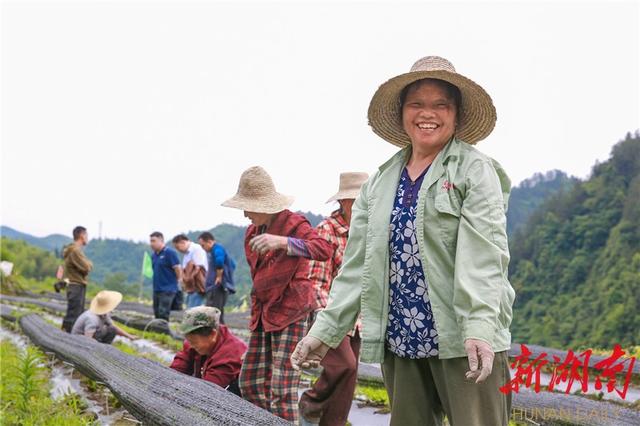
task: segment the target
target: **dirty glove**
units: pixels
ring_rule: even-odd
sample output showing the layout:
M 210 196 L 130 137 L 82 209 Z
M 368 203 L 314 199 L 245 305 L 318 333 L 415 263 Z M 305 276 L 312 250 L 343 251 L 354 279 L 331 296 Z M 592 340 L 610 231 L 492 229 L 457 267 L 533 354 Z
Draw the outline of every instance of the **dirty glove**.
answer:
M 470 371 L 467 371 L 465 375 L 467 379 L 471 380 L 475 379 L 475 383 L 482 383 L 491 373 L 493 364 L 494 354 L 493 350 L 490 344 L 484 341 L 477 339 L 470 338 L 465 340 L 464 345 L 466 353 L 467 352 Z
M 297 345 L 290 359 L 292 366 L 295 370 L 299 370 L 302 368 L 314 368 L 318 367 L 320 363 L 330 348 L 329 346 L 325 344 L 320 340 L 312 336 L 306 335 Z

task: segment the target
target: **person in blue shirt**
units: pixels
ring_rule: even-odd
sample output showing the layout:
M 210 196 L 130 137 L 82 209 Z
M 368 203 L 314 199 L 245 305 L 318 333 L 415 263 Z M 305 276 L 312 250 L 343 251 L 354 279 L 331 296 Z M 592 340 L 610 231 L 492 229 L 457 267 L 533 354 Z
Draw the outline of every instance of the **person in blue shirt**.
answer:
M 153 275 L 153 306 L 155 318 L 159 318 L 169 320 L 170 311 L 179 289 L 178 283 L 182 280 L 182 273 L 180 260 L 176 251 L 165 245 L 164 237 L 162 233 L 156 231 L 150 234 L 150 245 L 153 251 L 152 257 Z
M 220 321 L 224 325 L 224 307 L 227 301 L 229 293 L 236 293 L 232 285 L 232 281 L 228 275 L 230 274 L 229 268 L 224 267 L 230 263 L 227 252 L 221 244 L 216 241 L 213 235 L 209 232 L 204 232 L 198 237 L 198 241 L 208 254 L 209 265 L 208 272 L 206 279 L 206 306 L 218 308 L 221 312 Z

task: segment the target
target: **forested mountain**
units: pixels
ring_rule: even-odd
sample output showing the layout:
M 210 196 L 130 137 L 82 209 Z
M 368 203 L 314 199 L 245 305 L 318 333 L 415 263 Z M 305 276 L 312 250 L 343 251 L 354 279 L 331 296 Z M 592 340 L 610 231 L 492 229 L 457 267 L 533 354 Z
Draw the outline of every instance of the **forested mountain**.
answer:
M 32 245 L 23 240 L 10 239 L 10 238 L 3 236 L 1 240 L 0 260 L 14 263 L 13 274 L 20 275 L 27 278 L 32 278 L 38 280 L 43 280 L 55 276 L 59 261 L 52 251 L 46 250 Z
M 580 181 L 577 178 L 568 176 L 567 174 L 559 170 L 554 170 L 544 173 L 537 173 L 533 176 L 521 182 L 518 186 L 513 188 L 509 200 L 509 205 L 507 213 L 507 228 L 509 236 L 513 235 L 515 231 L 525 224 L 533 212 L 550 196 L 561 191 L 568 191 L 576 183 Z
M 640 135 L 637 131 L 614 146 L 609 161 L 594 165 L 590 178 L 574 185 L 571 189 L 553 196 L 542 203 L 526 224 L 510 240 L 511 254 L 510 275 L 516 294 L 512 332 L 515 340 L 557 347 L 584 347 L 595 344 L 610 347 L 615 343 L 625 345 L 638 344 L 640 339 Z
M 16 240 L 22 240 L 34 246 L 42 248 L 46 250 L 55 251 L 61 251 L 61 248 L 72 241 L 72 238 L 64 235 L 56 234 L 52 234 L 45 237 L 38 237 L 18 231 L 5 225 L 0 226 L 0 236 Z

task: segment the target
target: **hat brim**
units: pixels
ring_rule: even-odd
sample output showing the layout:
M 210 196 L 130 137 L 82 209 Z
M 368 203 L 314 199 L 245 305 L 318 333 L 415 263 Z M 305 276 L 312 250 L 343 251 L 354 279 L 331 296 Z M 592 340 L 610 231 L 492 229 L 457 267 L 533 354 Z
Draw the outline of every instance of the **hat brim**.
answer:
M 259 213 L 273 214 L 281 212 L 291 206 L 294 200 L 294 197 L 276 193 L 275 195 L 261 198 L 250 198 L 244 197 L 238 194 L 222 203 L 221 206 Z
M 184 334 L 188 334 L 193 332 L 199 329 L 208 327 L 209 326 L 201 325 L 194 325 L 196 326 L 191 326 L 183 327 L 185 326 L 180 326 L 180 331 Z M 212 328 L 214 327 L 209 327 Z
M 103 315 L 108 313 L 114 310 L 121 302 L 123 297 L 121 293 L 117 292 L 110 292 L 108 296 L 109 298 L 108 303 L 102 306 L 98 306 L 97 301 L 97 297 L 94 297 L 91 302 L 89 309 L 89 311 L 97 315 Z
M 421 79 L 430 78 L 444 80 L 456 86 L 461 91 L 462 104 L 459 109 L 458 125 L 456 131 L 456 137 L 470 144 L 475 144 L 489 135 L 494 128 L 497 118 L 496 111 L 491 98 L 481 86 L 460 74 L 442 70 L 416 71 L 402 74 L 391 79 L 380 86 L 371 100 L 368 112 L 369 124 L 377 135 L 396 146 L 403 147 L 411 144 L 411 140 L 404 130 L 402 123 L 400 96 L 403 89 L 410 84 Z
M 333 196 L 328 200 L 325 202 L 328 203 L 335 201 L 338 201 L 346 199 L 356 199 L 359 194 L 360 190 L 361 189 L 356 189 L 354 190 L 350 190 L 340 191 Z

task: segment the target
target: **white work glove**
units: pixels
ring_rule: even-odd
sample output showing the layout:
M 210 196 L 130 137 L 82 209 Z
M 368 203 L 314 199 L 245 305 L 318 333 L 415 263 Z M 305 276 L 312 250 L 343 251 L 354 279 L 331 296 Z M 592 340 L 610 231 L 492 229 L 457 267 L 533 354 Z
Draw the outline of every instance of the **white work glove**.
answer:
M 302 368 L 314 368 L 318 367 L 320 363 L 330 348 L 329 346 L 325 344 L 320 340 L 312 336 L 306 335 L 297 345 L 290 359 L 292 366 L 295 370 L 299 370 Z
M 467 352 L 470 371 L 467 371 L 465 375 L 467 379 L 471 380 L 475 379 L 475 383 L 482 383 L 491 374 L 494 357 L 494 353 L 490 344 L 482 340 L 470 338 L 465 340 L 464 345 L 466 353 Z

